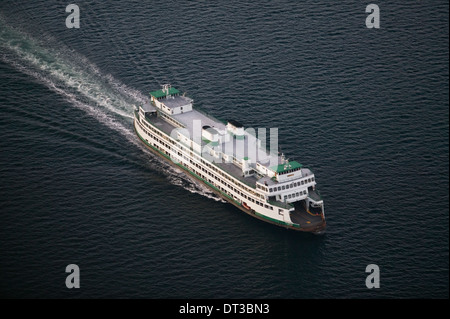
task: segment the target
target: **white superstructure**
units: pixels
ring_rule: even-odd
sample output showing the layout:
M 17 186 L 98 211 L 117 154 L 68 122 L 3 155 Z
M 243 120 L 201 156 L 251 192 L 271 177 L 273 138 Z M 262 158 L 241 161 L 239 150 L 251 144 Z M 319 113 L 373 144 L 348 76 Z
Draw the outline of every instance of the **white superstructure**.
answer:
M 322 198 L 315 190 L 316 183 L 314 174 L 296 161 L 289 161 L 277 152 L 270 152 L 261 146 L 261 140 L 257 138 L 254 130 L 246 129 L 239 121 L 231 120 L 224 123 L 194 108 L 192 99 L 183 95 L 169 85 L 164 85 L 162 89 L 150 93 L 151 103 L 140 106 L 135 112 L 135 129 L 137 134 L 144 143 L 158 153 L 190 173 L 210 187 L 218 194 L 247 213 L 260 219 L 292 229 L 315 232 L 322 232 L 325 228 L 325 218 Z

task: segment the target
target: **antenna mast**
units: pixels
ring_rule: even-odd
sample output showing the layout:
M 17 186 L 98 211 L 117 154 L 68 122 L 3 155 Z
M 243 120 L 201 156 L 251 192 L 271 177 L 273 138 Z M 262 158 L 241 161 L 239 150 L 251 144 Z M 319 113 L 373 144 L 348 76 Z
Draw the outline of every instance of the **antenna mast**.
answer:
M 170 84 L 165 84 L 161 87 L 163 87 L 162 90 L 166 95 L 166 99 L 167 98 L 169 97 L 169 93 L 171 86 Z

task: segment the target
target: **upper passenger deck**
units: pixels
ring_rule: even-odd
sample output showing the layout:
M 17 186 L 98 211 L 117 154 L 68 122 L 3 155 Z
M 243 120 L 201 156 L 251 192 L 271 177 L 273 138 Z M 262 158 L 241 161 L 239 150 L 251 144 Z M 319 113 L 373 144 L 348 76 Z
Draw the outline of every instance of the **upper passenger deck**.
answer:
M 285 160 L 283 156 L 271 153 L 263 147 L 261 142 L 251 130 L 244 130 L 243 125 L 231 119 L 227 124 L 213 117 L 193 108 L 193 100 L 184 96 L 177 90 L 166 85 L 162 90 L 151 92 L 151 103 L 147 103 L 141 107 L 147 121 L 166 134 L 176 139 L 187 147 L 235 178 L 255 189 L 257 182 L 269 186 L 288 182 L 302 178 L 309 170 L 303 168 L 298 162 Z

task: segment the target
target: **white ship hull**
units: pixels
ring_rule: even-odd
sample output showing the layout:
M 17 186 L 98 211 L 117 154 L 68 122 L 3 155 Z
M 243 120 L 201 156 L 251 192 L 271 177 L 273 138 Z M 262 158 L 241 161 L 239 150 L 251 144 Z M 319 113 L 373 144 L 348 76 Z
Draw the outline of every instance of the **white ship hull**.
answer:
M 276 201 L 271 201 L 255 187 L 251 187 L 225 169 L 205 159 L 191 147 L 187 147 L 186 142 L 179 138 L 171 137 L 168 131 L 161 128 L 162 121 L 169 122 L 175 125 L 176 120 L 158 112 L 153 112 L 154 117 L 147 117 L 141 108 L 135 112 L 134 128 L 136 133 L 143 143 L 153 151 L 174 165 L 180 167 L 203 183 L 218 195 L 246 213 L 261 220 L 290 229 L 315 233 L 322 233 L 326 226 L 322 202 L 317 211 L 312 213 L 309 208 L 312 200 L 308 197 L 307 188 L 315 185 L 314 178 L 303 178 L 302 183 L 298 182 L 298 191 L 292 195 L 293 199 L 297 195 L 295 203 L 291 203 Z M 301 208 L 299 203 L 307 207 Z M 278 191 L 275 187 L 274 195 Z

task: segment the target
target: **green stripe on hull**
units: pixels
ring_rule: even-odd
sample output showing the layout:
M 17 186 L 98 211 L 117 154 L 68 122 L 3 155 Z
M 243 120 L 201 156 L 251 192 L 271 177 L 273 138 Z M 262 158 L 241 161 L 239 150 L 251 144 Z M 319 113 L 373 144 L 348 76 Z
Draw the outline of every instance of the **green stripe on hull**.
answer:
M 254 213 L 259 216 L 272 222 L 286 226 L 289 226 L 300 227 L 300 225 L 293 223 L 289 223 L 275 219 L 272 218 L 265 215 L 261 214 L 257 212 Z

